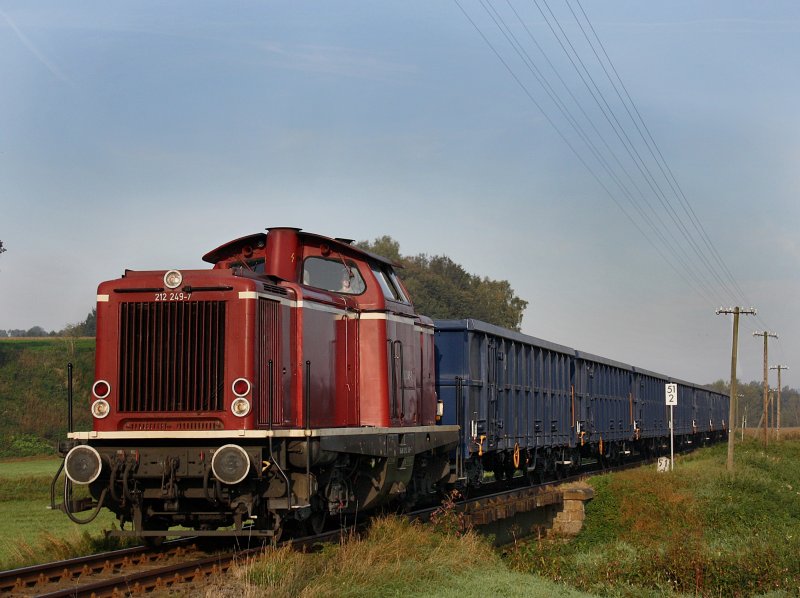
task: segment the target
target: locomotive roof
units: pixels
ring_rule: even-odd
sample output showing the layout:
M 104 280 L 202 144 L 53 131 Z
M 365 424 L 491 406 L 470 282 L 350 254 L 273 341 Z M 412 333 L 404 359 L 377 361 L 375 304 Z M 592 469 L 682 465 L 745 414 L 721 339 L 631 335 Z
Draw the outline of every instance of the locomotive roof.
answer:
M 352 244 L 353 240 L 340 238 L 332 238 L 313 233 L 305 232 L 300 229 L 294 229 L 303 242 L 315 242 L 328 244 L 334 250 L 360 255 L 370 260 L 380 262 L 395 267 L 402 267 L 401 265 L 383 256 L 364 250 Z M 265 247 L 268 233 L 261 232 L 242 237 L 228 242 L 205 254 L 202 259 L 207 262 L 214 264 L 230 254 L 236 253 L 245 246 L 260 247 Z

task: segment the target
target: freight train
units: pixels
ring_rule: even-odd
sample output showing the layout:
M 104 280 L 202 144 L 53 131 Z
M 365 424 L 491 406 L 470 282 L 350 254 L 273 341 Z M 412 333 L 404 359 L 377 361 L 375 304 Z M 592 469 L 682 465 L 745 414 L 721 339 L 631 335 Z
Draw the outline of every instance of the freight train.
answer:
M 278 536 L 286 527 L 321 529 L 329 516 L 346 518 L 387 505 L 408 506 L 436 498 L 452 487 L 475 487 L 488 480 L 555 477 L 579 466 L 582 460 L 617 461 L 632 453 L 659 453 L 670 435 L 663 388 L 670 378 L 474 320 L 436 321 L 417 313 L 393 261 L 358 248 L 349 239 L 330 238 L 293 228 L 273 228 L 223 244 L 202 257 L 214 267 L 203 270 L 126 271 L 121 278 L 101 283 L 97 292 L 96 376 L 91 391 L 92 430 L 71 431 L 59 445 L 65 477 L 63 511 L 78 524 L 91 519 L 104 507 L 117 514 L 122 532 L 150 539 L 182 534 Z M 680 445 L 724 438 L 728 397 L 694 384 L 680 382 L 674 433 Z

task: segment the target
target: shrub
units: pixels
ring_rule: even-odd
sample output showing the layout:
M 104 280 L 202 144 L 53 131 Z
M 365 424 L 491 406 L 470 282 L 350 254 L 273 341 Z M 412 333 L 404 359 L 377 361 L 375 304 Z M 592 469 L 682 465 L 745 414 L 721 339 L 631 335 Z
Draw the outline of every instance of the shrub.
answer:
M 32 434 L 23 433 L 21 434 L 12 434 L 4 439 L 0 445 L 0 457 L 21 457 L 41 455 L 50 453 L 54 453 L 53 443 L 37 436 Z

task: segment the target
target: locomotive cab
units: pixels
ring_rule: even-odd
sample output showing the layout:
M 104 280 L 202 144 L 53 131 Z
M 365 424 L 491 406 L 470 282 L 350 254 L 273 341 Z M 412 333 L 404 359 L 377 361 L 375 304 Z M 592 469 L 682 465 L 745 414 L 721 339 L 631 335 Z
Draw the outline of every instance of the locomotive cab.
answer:
M 75 484 L 89 487 L 95 511 L 106 506 L 135 529 L 120 533 L 144 536 L 182 535 L 167 529 L 179 524 L 206 533 L 241 533 L 246 520 L 254 525 L 247 533 L 276 535 L 287 520 L 321 526 L 328 514 L 346 515 L 398 500 L 410 502 L 432 495 L 449 474 L 448 454 L 457 442 L 457 426 L 437 426 L 432 321 L 416 313 L 391 261 L 359 249 L 346 240 L 325 237 L 290 228 L 275 228 L 226 243 L 203 256 L 211 270 L 128 271 L 119 279 L 103 283 L 98 287 L 96 377 L 93 389 L 93 430 L 71 433 L 62 447 L 67 475 L 65 497 Z M 74 518 L 75 502 L 66 498 L 63 508 Z

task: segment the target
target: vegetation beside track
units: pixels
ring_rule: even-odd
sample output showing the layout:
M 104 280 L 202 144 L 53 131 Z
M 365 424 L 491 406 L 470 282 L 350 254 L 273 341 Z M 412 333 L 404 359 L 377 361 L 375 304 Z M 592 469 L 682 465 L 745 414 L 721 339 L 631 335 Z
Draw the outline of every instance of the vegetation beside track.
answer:
M 302 553 L 286 548 L 266 551 L 263 557 L 234 569 L 229 577 L 206 589 L 206 595 L 292 597 L 330 597 L 417 596 L 439 597 L 490 596 L 545 598 L 556 596 L 575 598 L 587 595 L 561 584 L 509 570 L 487 539 L 472 532 L 453 534 L 448 525 L 443 531 L 432 531 L 430 526 L 409 522 L 397 516 L 375 519 L 364 538 L 350 538 L 338 545 L 325 546 L 317 553 Z
M 22 459 L 0 461 L 0 545 L 0 569 L 8 569 L 90 554 L 119 547 L 118 540 L 106 540 L 102 532 L 115 526 L 116 518 L 108 512 L 102 512 L 94 522 L 85 526 L 79 526 L 70 521 L 64 513 L 47 509 L 50 503 L 50 483 L 60 463 L 60 458 Z M 59 494 L 63 489 L 63 482 L 56 486 L 56 502 L 61 502 Z
M 94 369 L 95 338 L 58 338 L 0 339 L 0 439 L 0 457 L 17 457 L 54 454 L 57 442 L 67 436 L 67 363 L 73 362 L 74 417 L 76 429 L 86 429 L 92 425 L 88 407 Z
M 509 562 L 516 571 L 536 573 L 595 594 L 617 596 L 669 596 L 677 593 L 704 596 L 800 596 L 800 473 L 800 441 L 796 439 L 772 443 L 765 451 L 761 443 L 748 439 L 736 445 L 734 473 L 726 472 L 726 444 L 722 444 L 679 458 L 673 472 L 658 474 L 653 466 L 590 479 L 596 497 L 587 505 L 585 526 L 578 538 L 570 542 L 554 538 L 524 542 L 507 552 Z

